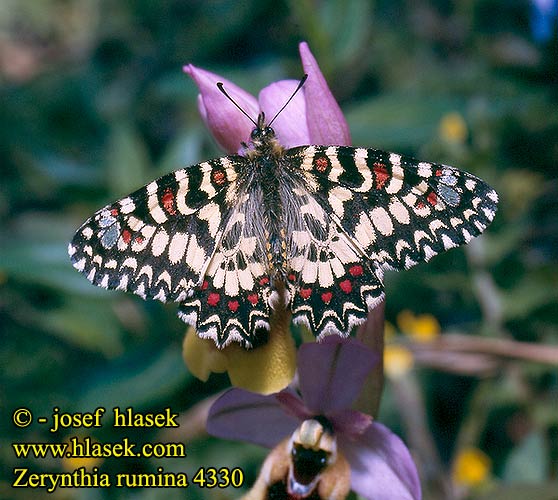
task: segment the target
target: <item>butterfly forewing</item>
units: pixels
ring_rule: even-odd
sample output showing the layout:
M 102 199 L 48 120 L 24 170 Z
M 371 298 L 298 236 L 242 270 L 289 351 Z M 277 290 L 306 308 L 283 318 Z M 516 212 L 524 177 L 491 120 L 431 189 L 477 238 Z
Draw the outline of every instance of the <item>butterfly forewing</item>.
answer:
M 243 159 L 234 162 L 225 158 L 205 162 L 166 175 L 118 201 L 98 211 L 80 227 L 69 246 L 69 252 L 74 266 L 94 284 L 105 288 L 129 291 L 146 298 L 155 298 L 164 302 L 185 300 L 202 281 L 204 273 L 219 242 L 230 211 L 227 194 L 235 182 L 236 174 L 233 166 Z
M 301 165 L 315 189 L 315 196 L 329 215 L 343 230 L 365 258 L 376 268 L 405 269 L 430 258 L 440 252 L 467 242 L 483 231 L 494 217 L 498 198 L 496 192 L 477 177 L 449 166 L 418 161 L 410 157 L 372 149 L 341 147 L 311 146 L 289 150 L 288 155 L 299 155 Z

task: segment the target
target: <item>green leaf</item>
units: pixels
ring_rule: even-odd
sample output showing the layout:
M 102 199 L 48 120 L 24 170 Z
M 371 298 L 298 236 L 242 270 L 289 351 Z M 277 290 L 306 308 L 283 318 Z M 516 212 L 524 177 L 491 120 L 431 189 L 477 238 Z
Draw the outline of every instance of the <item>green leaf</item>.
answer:
M 16 218 L 12 225 L 13 229 L 0 232 L 0 238 L 3 244 L 0 254 L 0 273 L 6 274 L 8 279 L 46 286 L 56 290 L 67 292 L 71 294 L 79 293 L 94 297 L 102 297 L 104 292 L 91 284 L 71 266 L 67 251 L 67 246 L 73 231 L 80 224 L 71 217 L 42 213 L 33 212 Z
M 200 159 L 203 136 L 201 129 L 190 129 L 185 133 L 178 136 L 171 142 L 157 166 L 157 172 L 159 176 L 179 169 L 197 163 Z
M 55 289 L 73 293 L 79 293 L 98 297 L 102 296 L 102 292 L 91 284 L 71 266 L 66 250 L 67 242 L 53 243 L 46 243 L 36 242 L 32 243 L 14 242 L 3 249 L 0 258 L 0 272 L 6 274 L 8 278 L 42 285 Z
M 149 172 L 151 164 L 146 147 L 141 137 L 130 123 L 123 121 L 114 123 L 110 138 L 106 160 L 106 167 L 108 184 L 114 197 L 119 197 L 137 189 L 147 182 L 151 176 Z
M 70 343 L 83 349 L 100 352 L 109 357 L 113 357 L 121 353 L 123 349 L 121 333 L 118 320 L 110 308 L 105 304 L 88 299 L 72 298 L 62 308 L 52 309 L 36 318 L 37 326 Z
M 373 147 L 384 149 L 401 151 L 401 149 L 416 150 L 432 139 L 436 135 L 440 120 L 447 112 L 463 112 L 464 104 L 459 98 L 443 95 L 426 95 L 415 92 L 406 91 L 382 95 L 373 99 L 359 102 L 358 106 L 347 111 L 346 117 L 350 125 L 354 145 Z
M 533 431 L 510 453 L 505 466 L 503 476 L 504 480 L 511 482 L 542 482 L 548 475 L 549 468 L 548 457 L 548 452 L 543 434 L 539 431 Z M 532 498 L 540 498 L 538 497 L 529 497 Z
M 540 307 L 558 302 L 558 287 L 553 273 L 544 272 L 542 273 L 532 273 L 524 277 L 523 280 L 511 289 L 502 291 L 503 311 L 504 318 L 507 320 L 524 318 Z
M 530 499 L 537 500 L 556 500 L 558 497 L 557 493 L 558 489 L 558 482 L 548 483 L 534 485 L 516 484 L 509 486 L 501 486 L 490 490 L 489 494 L 473 497 L 474 500 L 526 500 Z
M 328 62 L 331 65 L 341 66 L 347 61 L 354 61 L 369 40 L 372 23 L 371 5 L 369 0 L 354 0 L 350 2 L 343 0 L 337 0 L 322 3 L 321 21 L 319 25 L 329 38 L 329 42 L 334 51 L 333 56 L 336 60 Z
M 46 176 L 49 180 L 54 182 L 58 185 L 74 185 L 86 187 L 96 186 L 100 184 L 101 179 L 98 170 L 67 157 L 61 155 L 48 152 L 40 155 L 35 163 L 37 170 Z
M 76 404 L 76 409 L 90 409 L 99 406 L 110 408 L 117 406 L 123 409 L 131 406 L 138 409 L 148 406 L 152 406 L 177 391 L 191 376 L 187 371 L 180 350 L 175 345 L 154 353 L 146 350 L 134 356 L 128 353 L 120 359 L 112 363 L 109 369 L 103 369 L 96 377 L 91 380 L 89 387 L 85 387 L 81 397 Z

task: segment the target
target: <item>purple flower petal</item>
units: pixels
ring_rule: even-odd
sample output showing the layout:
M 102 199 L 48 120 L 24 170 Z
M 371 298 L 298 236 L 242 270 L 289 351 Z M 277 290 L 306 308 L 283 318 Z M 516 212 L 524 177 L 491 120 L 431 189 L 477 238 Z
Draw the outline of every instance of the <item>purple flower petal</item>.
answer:
M 346 409 L 334 414 L 329 414 L 328 417 L 337 433 L 346 435 L 350 439 L 358 439 L 361 434 L 372 424 L 373 420 L 371 416 L 356 410 Z
M 306 118 L 306 103 L 303 91 L 301 90 L 294 97 L 272 124 L 280 143 L 286 148 L 310 144 L 310 135 L 308 129 Z M 284 80 L 273 83 L 261 90 L 258 98 L 261 108 L 265 114 L 267 122 L 271 121 L 281 107 L 285 104 L 297 87 L 299 81 L 291 80 Z
M 256 394 L 240 389 L 230 389 L 217 399 L 210 409 L 207 421 L 207 430 L 210 435 L 227 439 L 245 441 L 271 448 L 287 436 L 290 436 L 299 424 L 299 420 L 293 416 L 287 414 L 275 397 Z
M 285 412 L 295 417 L 301 421 L 311 418 L 315 415 L 308 410 L 299 396 L 291 389 L 285 389 L 275 395 L 276 400 L 281 404 Z
M 369 349 L 363 344 L 355 339 L 348 340 L 337 337 L 327 337 L 322 343 L 306 343 L 299 348 L 298 365 L 301 394 L 307 408 L 316 414 L 324 414 L 335 413 L 345 408 L 349 408 L 358 396 L 367 375 L 378 361 L 378 355 Z
M 298 47 L 304 71 L 309 76 L 304 86 L 304 92 L 306 103 L 307 120 L 311 143 L 325 145 L 351 145 L 351 140 L 349 127 L 337 102 L 332 94 L 320 69 L 306 42 L 301 42 Z
M 374 422 L 358 440 L 351 441 L 340 435 L 338 442 L 342 451 L 349 462 L 351 467 L 351 484 L 354 491 L 365 499 L 376 500 L 421 500 L 421 489 L 417 470 L 409 452 L 402 440 L 381 424 Z
M 198 101 L 199 111 L 207 126 L 220 146 L 228 153 L 236 153 L 239 149 L 242 141 L 248 141 L 254 125 L 223 95 L 216 85 L 219 81 L 223 83 L 226 91 L 247 114 L 256 120 L 259 112 L 259 106 L 257 100 L 250 94 L 231 82 L 213 73 L 196 67 L 190 64 L 184 67 L 184 71 L 192 77 L 201 92 Z

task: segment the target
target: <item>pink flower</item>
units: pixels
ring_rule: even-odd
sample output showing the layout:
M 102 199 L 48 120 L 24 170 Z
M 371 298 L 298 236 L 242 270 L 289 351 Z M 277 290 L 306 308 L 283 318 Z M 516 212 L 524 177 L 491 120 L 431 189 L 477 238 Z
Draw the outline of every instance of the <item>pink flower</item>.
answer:
M 202 118 L 220 146 L 228 153 L 242 152 L 240 146 L 242 142 L 248 142 L 254 125 L 229 101 L 217 87 L 217 82 L 222 82 L 225 89 L 240 107 L 255 120 L 260 112 L 264 112 L 267 120 L 271 120 L 292 94 L 299 82 L 295 80 L 283 80 L 275 82 L 261 90 L 257 99 L 233 83 L 213 73 L 196 67 L 190 64 L 184 67 L 184 71 L 193 78 L 200 91 L 198 98 L 198 107 Z M 319 68 L 306 43 L 301 42 L 299 48 L 303 69 L 308 78 L 302 89 L 274 121 L 273 126 L 280 143 L 286 148 L 311 144 L 350 145 L 351 140 L 348 125 Z
M 328 337 L 321 343 L 308 343 L 300 347 L 298 356 L 299 394 L 292 389 L 286 389 L 276 394 L 268 396 L 257 395 L 241 389 L 232 389 L 223 394 L 210 409 L 207 425 L 208 433 L 218 437 L 246 441 L 272 448 L 285 438 L 292 435 L 302 422 L 316 417 L 325 419 L 332 425 L 339 452 L 349 462 L 351 489 L 366 499 L 385 500 L 421 499 L 421 491 L 417 470 L 408 450 L 402 441 L 386 427 L 366 415 L 350 408 L 359 394 L 366 378 L 378 360 L 378 355 L 353 338 L 343 339 Z

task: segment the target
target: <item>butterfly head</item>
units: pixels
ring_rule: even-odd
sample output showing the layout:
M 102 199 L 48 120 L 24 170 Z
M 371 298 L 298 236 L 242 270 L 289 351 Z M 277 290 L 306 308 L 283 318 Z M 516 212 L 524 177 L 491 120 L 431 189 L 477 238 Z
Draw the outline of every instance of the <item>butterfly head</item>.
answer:
M 292 94 L 282 107 L 278 110 L 273 118 L 266 124 L 264 112 L 260 112 L 256 121 L 227 93 L 222 82 L 217 82 L 217 86 L 224 96 L 232 102 L 255 126 L 251 133 L 250 139 L 253 147 L 251 148 L 244 142 L 241 143 L 249 157 L 252 155 L 251 151 L 255 151 L 258 154 L 282 154 L 284 150 L 277 140 L 274 129 L 270 126 L 290 102 L 304 84 L 308 75 L 305 74 Z
M 262 111 L 258 116 L 256 127 L 252 130 L 251 134 L 250 139 L 253 145 L 257 148 L 265 145 L 276 139 L 275 131 L 272 127 L 266 124 L 265 119 L 265 115 Z
M 281 155 L 284 151 L 276 136 L 274 129 L 265 122 L 265 114 L 262 112 L 258 115 L 257 122 L 253 122 L 257 125 L 253 128 L 250 137 L 250 146 L 243 142 L 242 144 L 245 149 L 245 153 L 247 157 L 252 158 L 259 156 L 274 156 Z

